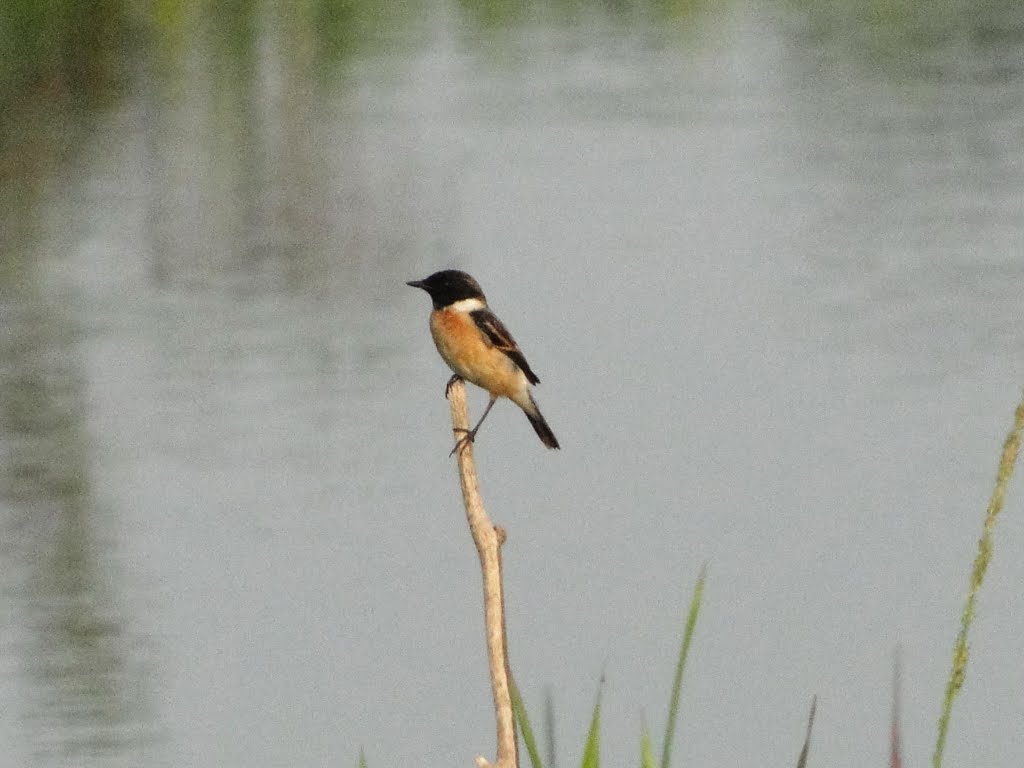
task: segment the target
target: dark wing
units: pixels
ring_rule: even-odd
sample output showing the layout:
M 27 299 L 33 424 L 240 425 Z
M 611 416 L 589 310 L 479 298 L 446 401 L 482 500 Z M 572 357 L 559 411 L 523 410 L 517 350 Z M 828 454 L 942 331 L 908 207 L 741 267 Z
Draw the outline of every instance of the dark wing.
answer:
M 524 373 L 531 384 L 537 384 L 540 380 L 532 370 L 512 336 L 500 320 L 487 308 L 474 311 L 470 313 L 471 317 L 493 347 L 501 351 L 513 361 Z

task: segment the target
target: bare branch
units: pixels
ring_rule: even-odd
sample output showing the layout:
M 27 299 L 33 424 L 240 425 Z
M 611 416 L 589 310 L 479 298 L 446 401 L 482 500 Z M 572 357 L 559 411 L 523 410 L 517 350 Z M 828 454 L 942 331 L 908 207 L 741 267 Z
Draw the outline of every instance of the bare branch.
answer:
M 508 659 L 500 549 L 505 540 L 505 531 L 493 525 L 487 514 L 480 496 L 471 441 L 467 441 L 456 453 L 458 457 L 458 467 L 465 509 L 471 533 L 479 555 L 483 579 L 485 630 L 495 711 L 497 738 L 497 758 L 493 768 L 518 768 L 517 742 L 509 682 L 510 676 Z M 464 383 L 459 379 L 451 385 L 448 392 L 455 438 L 465 435 L 470 426 Z M 491 764 L 482 757 L 477 757 L 476 762 L 480 768 L 490 768 Z

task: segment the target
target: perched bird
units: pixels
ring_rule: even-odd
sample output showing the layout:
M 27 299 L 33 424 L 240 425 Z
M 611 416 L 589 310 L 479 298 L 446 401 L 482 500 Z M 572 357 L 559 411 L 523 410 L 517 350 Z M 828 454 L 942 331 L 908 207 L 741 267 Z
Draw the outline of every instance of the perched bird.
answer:
M 479 422 L 456 445 L 455 451 L 473 441 L 480 426 L 499 397 L 507 397 L 522 409 L 545 446 L 556 450 L 560 445 L 543 417 L 531 393 L 531 385 L 539 383 L 539 379 L 530 367 L 519 347 L 501 321 L 489 309 L 483 291 L 475 279 L 465 272 L 454 270 L 438 271 L 423 280 L 407 282 L 409 286 L 424 289 L 430 296 L 434 307 L 430 316 L 430 330 L 439 353 L 454 373 L 446 388 L 446 395 L 454 382 L 461 378 L 469 381 L 489 392 L 490 400 Z

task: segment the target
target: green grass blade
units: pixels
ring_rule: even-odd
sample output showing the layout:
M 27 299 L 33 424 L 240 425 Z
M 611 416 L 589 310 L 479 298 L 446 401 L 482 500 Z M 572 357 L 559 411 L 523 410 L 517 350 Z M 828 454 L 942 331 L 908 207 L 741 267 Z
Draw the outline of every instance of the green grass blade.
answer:
M 509 682 L 513 711 L 520 735 L 526 747 L 533 768 L 543 768 L 537 744 L 521 694 L 514 680 L 510 678 Z
M 968 634 L 974 618 L 976 599 L 992 556 L 993 541 L 992 536 L 997 518 L 1003 506 L 1006 489 L 1012 476 L 1024 430 L 1024 400 L 1016 408 L 1014 425 L 1005 441 L 997 474 L 995 487 L 988 506 L 981 536 L 971 575 L 970 586 L 961 617 L 961 626 L 954 646 L 952 666 L 946 689 L 938 726 L 937 740 L 932 762 L 934 768 L 941 768 L 943 755 L 953 703 L 964 682 L 969 655 Z
M 706 565 L 701 568 L 692 596 L 672 686 L 669 709 L 662 751 L 661 768 L 669 768 L 672 746 L 674 739 L 683 674 L 701 603 L 707 570 Z
M 367 763 L 364 751 L 362 748 L 360 748 L 358 760 L 358 768 L 367 768 Z
M 601 698 L 604 682 L 603 676 L 599 687 L 582 761 L 581 768 L 599 768 L 600 722 Z
M 657 768 L 657 764 L 655 759 L 651 740 L 646 726 L 642 729 L 641 740 L 641 759 L 640 768 Z
M 816 704 L 817 698 L 815 694 L 812 700 L 805 736 L 805 740 L 798 758 L 797 768 L 806 768 L 809 752 L 810 742 L 816 711 Z

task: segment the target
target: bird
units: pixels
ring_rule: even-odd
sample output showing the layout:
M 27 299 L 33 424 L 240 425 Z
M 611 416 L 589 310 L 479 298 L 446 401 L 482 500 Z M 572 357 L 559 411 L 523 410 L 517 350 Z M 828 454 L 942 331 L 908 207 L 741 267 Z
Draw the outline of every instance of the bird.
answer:
M 458 441 L 452 453 L 475 441 L 477 432 L 499 397 L 506 397 L 522 409 L 542 443 L 549 449 L 560 449 L 559 442 L 544 418 L 531 392 L 531 387 L 540 381 L 504 324 L 490 309 L 483 291 L 477 281 L 467 273 L 459 270 L 441 270 L 421 280 L 408 281 L 407 285 L 424 290 L 429 294 L 433 305 L 429 324 L 432 337 L 440 355 L 454 373 L 445 389 L 446 397 L 455 382 L 463 378 L 487 391 L 491 398 L 478 423 Z

